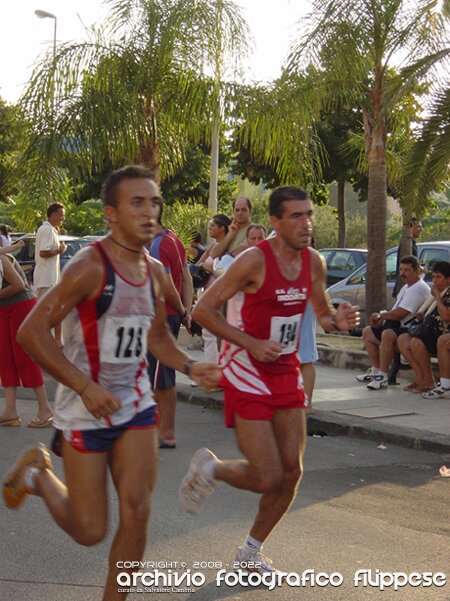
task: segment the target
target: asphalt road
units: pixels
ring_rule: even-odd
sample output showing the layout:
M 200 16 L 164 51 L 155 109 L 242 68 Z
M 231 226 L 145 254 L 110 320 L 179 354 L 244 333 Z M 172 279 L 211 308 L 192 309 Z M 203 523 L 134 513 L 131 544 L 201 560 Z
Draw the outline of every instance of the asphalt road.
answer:
M 265 586 L 233 585 L 232 565 L 236 548 L 247 534 L 257 503 L 255 495 L 220 485 L 199 517 L 190 517 L 178 507 L 177 488 L 197 447 L 209 446 L 222 458 L 236 457 L 233 433 L 223 427 L 221 413 L 180 402 L 178 412 L 178 449 L 161 451 L 158 482 L 154 496 L 152 521 L 148 545 L 144 558 L 145 562 L 162 562 L 159 569 L 164 575 L 188 572 L 202 586 L 177 585 L 175 589 L 190 588 L 194 591 L 148 592 L 130 594 L 129 599 L 166 599 L 205 601 L 222 600 L 263 601 L 267 599 L 278 601 L 325 599 L 333 601 L 376 599 L 403 601 L 450 601 L 450 585 L 425 587 L 406 585 L 396 593 L 391 586 L 382 591 L 376 581 L 377 570 L 388 573 L 433 573 L 437 582 L 442 582 L 436 574 L 442 571 L 450 581 L 450 480 L 439 477 L 438 468 L 443 463 L 450 464 L 450 458 L 396 447 L 378 448 L 375 443 L 343 438 L 309 438 L 305 462 L 305 473 L 296 502 L 265 546 L 264 551 L 279 569 L 289 573 L 289 582 L 270 590 Z M 106 541 L 94 548 L 83 548 L 74 543 L 52 523 L 40 499 L 30 498 L 18 513 L 0 508 L 1 543 L 0 548 L 0 600 L 5 601 L 99 601 L 106 572 L 107 556 L 117 517 L 117 508 L 111 486 L 111 531 Z M 3 428 L 0 472 L 4 471 L 22 446 L 36 440 L 48 441 L 51 432 Z M 354 577 L 358 570 L 371 570 L 374 586 L 355 586 Z M 306 570 L 312 570 L 316 586 L 309 581 L 300 581 Z M 215 582 L 221 569 L 226 571 L 229 584 Z M 319 586 L 327 581 L 320 573 L 329 574 L 336 585 Z M 149 565 L 143 571 L 153 573 L 153 567 Z M 57 471 L 61 471 L 60 461 L 56 459 Z

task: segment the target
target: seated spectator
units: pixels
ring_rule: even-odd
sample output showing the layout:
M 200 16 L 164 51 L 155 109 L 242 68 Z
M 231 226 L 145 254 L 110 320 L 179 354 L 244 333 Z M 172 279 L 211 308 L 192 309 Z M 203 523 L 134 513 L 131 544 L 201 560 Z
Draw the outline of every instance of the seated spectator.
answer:
M 425 392 L 433 390 L 436 386 L 431 367 L 431 357 L 437 354 L 437 342 L 440 336 L 450 331 L 450 263 L 446 261 L 436 261 L 432 268 L 432 285 L 431 289 L 432 297 L 421 307 L 416 315 L 416 319 L 422 320 L 426 318 L 430 325 L 424 337 L 416 337 L 407 333 L 400 335 L 398 341 L 398 346 L 400 351 L 414 371 L 415 375 L 414 381 L 404 388 L 413 392 Z
M 385 388 L 388 384 L 388 371 L 397 348 L 397 339 L 399 335 L 408 332 L 405 323 L 409 321 L 423 303 L 430 295 L 430 290 L 427 284 L 420 278 L 421 270 L 419 260 L 411 254 L 402 258 L 400 262 L 400 275 L 404 284 L 399 293 L 393 308 L 389 311 L 371 314 L 370 325 L 363 329 L 363 340 L 371 362 L 371 367 L 366 374 L 357 376 L 357 380 L 361 382 L 368 382 L 367 388 L 374 390 Z
M 0 255 L 4 255 L 6 254 L 13 253 L 25 245 L 25 244 L 24 240 L 20 240 L 16 242 L 6 246 L 0 247 Z
M 438 338 L 437 347 L 437 353 L 440 376 L 440 382 L 438 386 L 431 390 L 422 393 L 422 397 L 426 399 L 434 399 L 445 398 L 450 399 L 450 333 L 446 333 Z
M 6 225 L 2 225 L 1 227 L 0 225 L 0 248 L 7 247 L 11 245 L 11 239 L 8 232 Z
M 188 261 L 192 263 L 197 263 L 205 251 L 205 246 L 202 245 L 201 234 L 197 232 L 192 239 L 190 245 L 187 249 L 187 253 Z

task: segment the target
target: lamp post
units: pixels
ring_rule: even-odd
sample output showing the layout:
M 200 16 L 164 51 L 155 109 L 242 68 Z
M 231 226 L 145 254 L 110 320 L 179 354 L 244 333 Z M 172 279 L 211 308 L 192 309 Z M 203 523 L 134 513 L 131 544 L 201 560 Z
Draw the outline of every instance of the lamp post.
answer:
M 49 18 L 54 19 L 54 26 L 53 47 L 53 56 L 55 59 L 56 51 L 56 43 L 57 21 L 57 17 L 53 14 L 49 12 L 41 10 L 35 10 L 35 14 L 38 18 L 42 19 Z
M 51 109 L 51 124 L 53 129 L 54 124 L 55 102 L 55 81 L 56 59 L 56 43 L 57 23 L 57 19 L 56 15 L 46 11 L 40 10 L 35 10 L 35 15 L 40 19 L 50 18 L 54 20 L 53 50 L 53 73 L 52 86 Z

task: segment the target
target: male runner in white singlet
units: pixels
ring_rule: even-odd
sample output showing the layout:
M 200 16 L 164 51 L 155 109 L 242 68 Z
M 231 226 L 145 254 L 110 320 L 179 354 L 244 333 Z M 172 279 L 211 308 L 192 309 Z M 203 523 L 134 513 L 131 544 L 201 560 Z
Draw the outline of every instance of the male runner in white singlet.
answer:
M 96 544 L 105 537 L 108 520 L 107 497 L 107 471 L 109 467 L 119 501 L 119 523 L 109 556 L 109 570 L 102 601 L 124 599 L 127 595 L 119 592 L 116 580 L 118 562 L 141 560 L 145 549 L 151 494 L 155 479 L 158 449 L 157 412 L 146 369 L 146 346 L 162 363 L 187 374 L 206 388 L 216 386 L 221 372 L 217 366 L 194 362 L 177 347 L 166 326 L 163 292 L 166 276 L 160 264 L 145 253 L 144 248 L 152 238 L 154 221 L 162 201 L 158 188 L 149 171 L 142 167 L 132 166 L 114 171 L 106 180 L 102 190 L 104 210 L 111 234 L 79 252 L 65 269 L 61 282 L 48 293 L 30 314 L 19 332 L 19 340 L 36 362 L 60 382 L 55 401 L 55 435 L 53 450 L 62 453 L 66 483 L 61 482 L 53 473 L 48 451 L 43 444 L 24 450 L 3 480 L 3 497 L 8 508 L 18 508 L 29 493 L 41 496 L 57 524 L 79 543 L 88 546 Z M 64 355 L 51 334 L 51 329 L 63 320 L 65 346 Z
M 294 500 L 302 472 L 302 459 L 306 438 L 306 425 L 304 411 L 308 404 L 303 388 L 298 353 L 300 324 L 309 298 L 321 325 L 326 331 L 351 328 L 360 320 L 357 308 L 343 302 L 335 312 L 325 293 L 325 271 L 319 254 L 310 248 L 313 213 L 313 205 L 306 192 L 294 187 L 282 187 L 273 191 L 269 200 L 270 223 L 277 235 L 273 238 L 262 242 L 240 254 L 226 271 L 202 296 L 193 314 L 195 320 L 225 341 L 220 360 L 223 371 L 222 387 L 225 393 L 225 420 L 228 427 L 235 427 L 238 446 L 245 460 L 219 460 L 208 448 L 200 449 L 193 457 L 190 468 L 179 488 L 180 503 L 190 513 L 198 513 L 206 497 L 213 491 L 216 481 L 223 481 L 234 487 L 262 494 L 258 513 L 248 536 L 237 552 L 235 566 L 262 572 L 275 572 L 270 561 L 262 555 L 262 545 Z M 228 324 L 219 308 L 239 291 L 245 293 L 238 327 Z

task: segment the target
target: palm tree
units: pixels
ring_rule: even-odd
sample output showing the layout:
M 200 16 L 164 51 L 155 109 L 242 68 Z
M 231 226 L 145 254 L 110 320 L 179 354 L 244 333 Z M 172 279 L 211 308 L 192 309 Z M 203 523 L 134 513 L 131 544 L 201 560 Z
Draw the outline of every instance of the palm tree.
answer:
M 106 162 L 115 167 L 128 162 L 138 162 L 151 168 L 158 180 L 174 173 L 184 164 L 186 144 L 210 139 L 216 108 L 213 71 L 219 48 L 236 62 L 246 53 L 248 36 L 247 27 L 237 6 L 230 0 L 105 0 L 111 9 L 107 28 L 93 30 L 91 40 L 84 43 L 63 45 L 58 48 L 54 62 L 49 56 L 35 70 L 23 99 L 23 104 L 32 126 L 25 158 L 26 164 L 32 166 L 30 176 L 37 168 L 45 170 L 51 166 L 66 167 L 71 174 L 89 173 L 93 167 L 100 171 Z
M 311 62 L 322 70 L 325 61 L 328 72 L 324 74 L 322 90 L 316 92 L 326 98 L 332 93 L 338 102 L 357 103 L 362 111 L 366 154 L 368 165 L 368 277 L 366 294 L 368 314 L 385 307 L 386 188 L 386 153 L 388 132 L 387 119 L 399 98 L 436 65 L 447 57 L 450 51 L 446 38 L 446 31 L 437 1 L 421 0 L 314 0 L 310 14 L 301 25 L 301 39 L 292 46 L 288 67 L 294 73 Z M 393 77 L 391 66 L 400 65 Z

